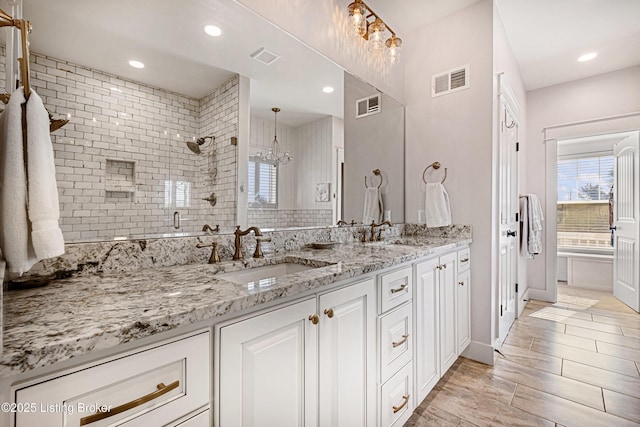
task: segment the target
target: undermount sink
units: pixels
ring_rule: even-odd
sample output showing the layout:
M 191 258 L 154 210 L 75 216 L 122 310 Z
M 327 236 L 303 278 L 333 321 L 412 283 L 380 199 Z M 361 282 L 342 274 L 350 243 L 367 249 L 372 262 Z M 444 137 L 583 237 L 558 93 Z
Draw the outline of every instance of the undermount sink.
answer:
M 261 286 L 272 284 L 277 278 L 292 274 L 316 268 L 316 267 L 308 265 L 291 262 L 284 262 L 276 264 L 257 267 L 236 271 L 216 274 L 215 277 L 235 283 L 240 284 L 249 284 L 257 282 Z

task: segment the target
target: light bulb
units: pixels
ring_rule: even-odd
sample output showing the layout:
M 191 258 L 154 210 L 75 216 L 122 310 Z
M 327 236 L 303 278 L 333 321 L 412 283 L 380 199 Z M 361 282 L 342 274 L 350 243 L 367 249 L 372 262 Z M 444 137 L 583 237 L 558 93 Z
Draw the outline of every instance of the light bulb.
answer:
M 367 31 L 366 18 L 366 10 L 363 4 L 359 1 L 355 1 L 348 6 L 349 16 L 349 36 L 360 37 L 365 35 Z
M 386 60 L 388 64 L 392 66 L 397 64 L 400 60 L 400 49 L 402 44 L 402 40 L 394 35 L 392 35 L 385 43 L 388 49 L 387 48 Z
M 376 20 L 369 27 L 369 31 L 368 35 L 369 39 L 369 50 L 372 52 L 378 52 L 384 48 L 383 34 L 385 30 L 385 25 L 380 19 L 376 18 Z

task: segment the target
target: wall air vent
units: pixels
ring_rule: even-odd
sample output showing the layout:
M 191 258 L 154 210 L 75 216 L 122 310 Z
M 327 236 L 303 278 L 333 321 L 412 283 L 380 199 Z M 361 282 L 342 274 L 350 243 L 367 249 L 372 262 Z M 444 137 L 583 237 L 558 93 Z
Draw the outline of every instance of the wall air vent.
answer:
M 469 65 L 452 68 L 451 70 L 433 75 L 432 80 L 432 97 L 444 95 L 453 92 L 469 88 Z
M 364 98 L 356 101 L 356 118 L 360 118 L 381 112 L 381 94 L 376 94 L 376 95 Z
M 280 55 L 266 49 L 266 48 L 262 48 L 252 54 L 250 57 L 266 65 L 270 65 L 271 64 L 280 58 Z

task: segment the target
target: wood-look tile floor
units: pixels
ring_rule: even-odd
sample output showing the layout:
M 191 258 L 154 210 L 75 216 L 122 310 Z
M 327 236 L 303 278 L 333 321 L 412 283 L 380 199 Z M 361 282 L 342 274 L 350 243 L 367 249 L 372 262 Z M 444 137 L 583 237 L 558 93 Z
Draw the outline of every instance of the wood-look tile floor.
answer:
M 522 315 L 513 325 L 492 367 L 461 357 L 442 378 L 404 427 L 425 426 L 604 426 L 608 427 L 640 426 L 640 315 L 615 299 L 611 294 L 558 285 L 558 302 L 553 304 L 532 300 L 527 303 Z

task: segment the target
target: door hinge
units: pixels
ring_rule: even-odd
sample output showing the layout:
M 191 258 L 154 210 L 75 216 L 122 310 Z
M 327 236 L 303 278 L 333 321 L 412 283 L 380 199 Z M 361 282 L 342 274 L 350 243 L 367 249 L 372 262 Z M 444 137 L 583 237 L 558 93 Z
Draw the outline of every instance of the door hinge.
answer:
M 500 308 L 500 316 L 503 316 L 503 306 L 501 303 Z
M 515 292 L 518 293 L 518 283 L 515 283 Z
M 515 213 L 515 221 L 518 222 L 519 220 L 519 213 Z
M 516 152 L 520 151 L 519 150 L 519 142 L 516 142 Z

